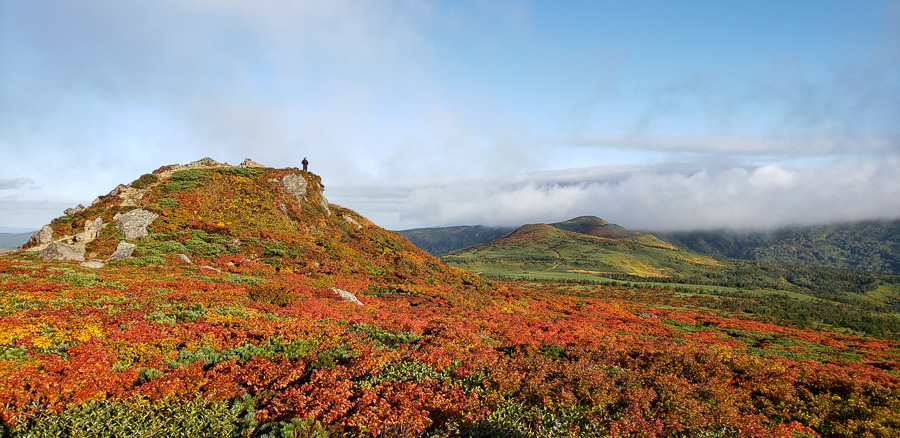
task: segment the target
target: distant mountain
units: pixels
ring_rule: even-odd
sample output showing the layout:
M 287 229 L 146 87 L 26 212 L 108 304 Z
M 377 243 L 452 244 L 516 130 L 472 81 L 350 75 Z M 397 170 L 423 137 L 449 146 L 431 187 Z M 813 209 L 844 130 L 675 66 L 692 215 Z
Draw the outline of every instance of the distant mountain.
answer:
M 700 253 L 721 255 L 733 258 L 807 266 L 820 266 L 900 273 L 900 219 L 892 221 L 869 221 L 841 224 L 784 228 L 765 232 L 740 232 L 724 230 L 713 230 L 682 232 L 653 232 L 668 243 Z
M 438 256 L 496 239 L 515 231 L 515 227 L 491 227 L 476 225 L 478 226 L 461 226 L 445 227 L 423 228 L 400 231 L 398 233 L 409 240 L 415 245 L 432 255 Z
M 689 274 L 705 270 L 712 266 L 721 266 L 720 262 L 710 257 L 679 249 L 649 234 L 634 232 L 593 217 L 582 217 L 555 224 L 532 224 L 521 227 L 509 235 L 502 238 L 443 256 L 442 260 L 452 265 L 487 275 L 524 278 L 536 277 L 545 278 L 569 278 L 581 276 L 591 277 L 613 275 L 630 275 L 642 277 L 664 277 Z M 562 227 L 594 233 L 590 234 L 563 229 Z
M 15 248 L 26 243 L 33 232 L 27 232 L 25 233 L 0 233 L 0 247 L 11 248 Z
M 582 216 L 565 221 L 551 224 L 548 225 L 559 229 L 603 238 L 618 239 L 626 237 L 635 236 L 641 233 L 634 232 L 615 224 L 611 224 L 600 218 L 593 216 Z
M 494 240 L 505 236 L 515 231 L 517 227 L 492 227 L 478 225 L 470 226 L 433 227 L 406 230 L 397 232 L 420 248 L 433 255 L 440 256 Z M 641 234 L 615 224 L 611 224 L 600 218 L 593 216 L 582 216 L 565 221 L 549 224 L 549 226 L 562 230 L 609 239 L 618 239 L 637 236 Z

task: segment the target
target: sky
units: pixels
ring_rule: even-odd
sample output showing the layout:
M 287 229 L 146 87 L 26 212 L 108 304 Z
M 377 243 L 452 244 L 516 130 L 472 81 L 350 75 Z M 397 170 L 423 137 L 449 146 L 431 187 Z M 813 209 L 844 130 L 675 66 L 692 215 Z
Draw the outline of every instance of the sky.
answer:
M 306 156 L 312 172 L 321 175 L 329 201 L 352 209 L 387 229 L 476 224 L 513 226 L 593 215 L 636 230 L 748 229 L 900 217 L 900 1 L 601 1 L 437 1 L 161 0 L 152 2 L 12 0 L 0 2 L 0 231 L 37 229 L 76 204 L 89 205 L 96 197 L 167 164 L 185 164 L 206 157 L 237 165 L 246 157 L 271 167 L 298 167 Z

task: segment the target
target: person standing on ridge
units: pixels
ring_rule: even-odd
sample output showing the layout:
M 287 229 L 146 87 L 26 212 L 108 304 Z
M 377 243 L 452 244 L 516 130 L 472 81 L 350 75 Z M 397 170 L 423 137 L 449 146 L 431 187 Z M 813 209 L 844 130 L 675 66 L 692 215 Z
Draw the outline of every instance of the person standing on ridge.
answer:
M 307 172 L 309 162 L 308 161 L 306 157 L 304 157 L 304 158 L 301 163 L 302 163 L 304 173 L 305 172 Z

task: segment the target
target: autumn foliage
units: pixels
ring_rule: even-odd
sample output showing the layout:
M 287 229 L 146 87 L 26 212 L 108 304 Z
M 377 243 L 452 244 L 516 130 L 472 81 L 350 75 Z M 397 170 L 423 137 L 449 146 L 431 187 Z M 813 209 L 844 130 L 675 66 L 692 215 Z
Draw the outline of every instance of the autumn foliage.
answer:
M 753 321 L 741 315 L 707 309 L 690 297 L 669 290 L 619 286 L 494 282 L 446 265 L 348 209 L 322 203 L 319 177 L 303 172 L 311 192 L 305 202 L 298 202 L 270 181 L 297 169 L 260 169 L 253 172 L 208 170 L 179 178 L 145 178 L 145 205 L 161 214 L 133 258 L 92 270 L 73 262 L 46 262 L 26 251 L 0 257 L 0 431 L 5 436 L 535 436 L 657 437 L 670 436 L 765 437 L 887 437 L 900 435 L 900 343 L 836 332 L 795 329 Z M 106 199 L 78 215 L 107 215 L 115 201 Z M 333 289 L 353 292 L 363 305 L 343 301 Z M 110 245 L 99 239 L 96 251 Z

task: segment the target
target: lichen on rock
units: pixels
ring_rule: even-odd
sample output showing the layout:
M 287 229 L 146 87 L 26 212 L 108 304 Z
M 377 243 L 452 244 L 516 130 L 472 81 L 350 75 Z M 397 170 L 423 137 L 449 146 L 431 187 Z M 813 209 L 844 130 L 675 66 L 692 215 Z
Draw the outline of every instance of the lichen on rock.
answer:
M 83 248 L 61 242 L 53 242 L 44 249 L 40 255 L 40 257 L 47 261 L 56 260 L 66 260 L 85 261 L 84 253 L 85 251 Z
M 121 231 L 126 240 L 131 240 L 146 236 L 148 234 L 147 230 L 147 226 L 151 224 L 159 215 L 149 211 L 138 208 L 130 211 L 124 214 L 118 214 L 113 218 L 116 220 L 118 229 Z

